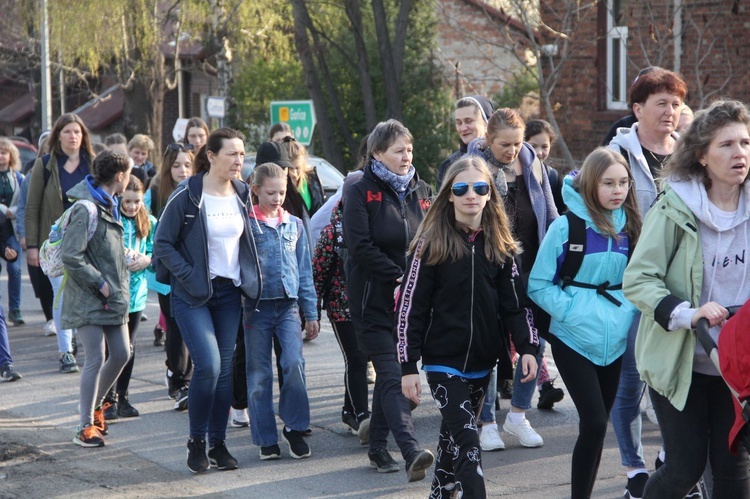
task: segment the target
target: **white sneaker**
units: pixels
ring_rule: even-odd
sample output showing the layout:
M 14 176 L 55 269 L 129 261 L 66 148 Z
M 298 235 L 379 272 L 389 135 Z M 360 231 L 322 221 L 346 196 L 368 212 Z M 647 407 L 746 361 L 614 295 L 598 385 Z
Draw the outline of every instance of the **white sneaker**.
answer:
M 480 435 L 480 446 L 483 451 L 505 450 L 505 445 L 500 436 L 497 424 L 492 424 L 490 425 L 484 425 L 481 430 Z
M 47 336 L 52 336 L 57 334 L 57 331 L 53 320 L 48 320 L 43 329 L 44 335 Z
M 518 437 L 522 446 L 531 448 L 543 446 L 543 439 L 531 426 L 527 419 L 524 418 L 522 423 L 515 424 L 509 421 L 509 415 L 508 415 L 503 426 L 503 430 Z
M 247 409 L 237 409 L 231 408 L 230 413 L 230 421 L 229 423 L 231 427 L 239 428 L 240 427 L 248 427 L 250 423 L 249 417 Z

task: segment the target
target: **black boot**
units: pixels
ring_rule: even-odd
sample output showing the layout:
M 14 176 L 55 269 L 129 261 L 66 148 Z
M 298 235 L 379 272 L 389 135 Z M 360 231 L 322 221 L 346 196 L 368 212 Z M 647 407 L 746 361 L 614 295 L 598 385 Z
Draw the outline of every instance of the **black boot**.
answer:
M 115 392 L 113 387 L 106 395 L 103 402 L 103 410 L 104 420 L 107 422 L 116 422 L 118 418 L 117 401 L 117 396 Z
M 118 392 L 117 395 L 118 402 L 117 407 L 117 411 L 119 416 L 124 418 L 137 417 L 139 416 L 139 411 L 130 404 L 128 398 L 128 392 Z

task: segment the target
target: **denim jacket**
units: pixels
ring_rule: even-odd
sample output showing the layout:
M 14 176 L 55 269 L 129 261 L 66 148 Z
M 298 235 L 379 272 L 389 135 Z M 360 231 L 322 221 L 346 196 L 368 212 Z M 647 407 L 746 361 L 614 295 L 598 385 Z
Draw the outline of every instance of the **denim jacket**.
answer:
M 279 224 L 275 228 L 267 224 L 267 217 L 257 206 L 253 206 L 253 211 L 249 214 L 257 223 L 251 223 L 253 235 L 256 242 L 263 282 L 261 300 L 286 299 L 296 299 L 306 321 L 318 320 L 317 299 L 312 276 L 312 262 L 303 225 L 300 219 L 291 215 L 283 209 L 279 209 Z

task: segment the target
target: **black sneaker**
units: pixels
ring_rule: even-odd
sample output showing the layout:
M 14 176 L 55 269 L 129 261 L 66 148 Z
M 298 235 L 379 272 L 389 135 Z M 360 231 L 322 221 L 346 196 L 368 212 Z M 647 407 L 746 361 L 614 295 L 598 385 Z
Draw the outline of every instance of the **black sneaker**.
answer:
M 699 481 L 690 491 L 685 497 L 685 499 L 705 499 L 709 497 L 707 489 L 703 477 Z
M 348 428 L 353 434 L 358 435 L 358 432 L 360 424 L 357 419 L 356 415 L 350 412 L 346 411 L 342 411 L 342 421 Z
M 24 319 L 22 318 L 21 311 L 17 309 L 14 309 L 9 311 L 8 318 L 15 326 L 24 325 L 25 323 Z
M 649 477 L 648 473 L 637 473 L 633 478 L 629 478 L 627 484 L 624 494 L 625 499 L 641 499 L 643 495 L 644 488 Z
M 299 431 L 291 430 L 284 426 L 282 433 L 282 437 L 289 446 L 289 451 L 291 456 L 296 459 L 308 458 L 311 454 L 310 448 L 303 438 L 303 432 Z
M 79 369 L 75 358 L 70 352 L 66 352 L 61 355 L 59 360 L 60 364 L 60 372 L 65 373 L 74 373 L 79 371 Z
M 377 449 L 368 451 L 368 456 L 371 468 L 376 468 L 379 473 L 391 473 L 399 471 L 399 465 L 392 457 L 386 448 L 377 448 Z
M 210 466 L 209 461 L 206 455 L 206 442 L 202 439 L 194 439 L 192 438 L 188 440 L 187 447 L 188 450 L 187 455 L 187 466 L 192 473 L 201 473 L 207 471 Z
M 188 409 L 188 399 L 189 389 L 186 387 L 184 387 L 179 389 L 175 397 L 174 409 L 178 411 L 184 411 Z
M 118 419 L 118 404 L 116 398 L 105 398 L 103 408 L 103 415 L 105 422 L 110 423 L 116 423 Z
M 140 412 L 134 407 L 130 403 L 128 399 L 128 392 L 120 392 L 117 396 L 118 401 L 117 406 L 117 414 L 121 417 L 125 418 L 138 417 Z
M 153 334 L 154 332 L 154 338 L 153 345 L 156 347 L 165 346 L 166 337 L 166 333 L 157 325 L 154 329 Z
M 556 402 L 560 402 L 564 397 L 564 391 L 560 388 L 555 388 L 551 380 L 542 384 L 539 394 L 538 404 L 537 405 L 538 409 L 547 410 L 551 410 Z
M 221 471 L 238 469 L 238 462 L 228 451 L 224 442 L 222 441 L 217 443 L 208 450 L 208 458 L 210 466 L 215 467 Z
M 260 452 L 260 460 L 277 460 L 281 458 L 281 452 L 279 446 L 276 444 L 269 446 L 265 447 L 261 447 Z
M 405 469 L 406 471 L 408 482 L 413 482 L 421 480 L 426 477 L 426 470 L 430 468 L 434 461 L 434 455 L 428 450 L 413 450 L 407 458 Z
M 0 367 L 0 379 L 10 382 L 16 381 L 22 377 L 21 375 L 16 372 L 12 364 L 6 364 Z

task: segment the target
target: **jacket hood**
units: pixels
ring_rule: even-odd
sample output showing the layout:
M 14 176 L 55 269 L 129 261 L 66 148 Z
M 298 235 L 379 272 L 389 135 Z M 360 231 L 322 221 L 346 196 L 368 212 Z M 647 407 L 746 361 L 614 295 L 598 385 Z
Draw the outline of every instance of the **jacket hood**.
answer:
M 111 196 L 107 193 L 99 186 L 95 184 L 95 180 L 93 176 L 89 174 L 85 179 L 70 189 L 67 194 L 69 199 L 85 199 L 93 202 L 105 208 L 108 213 L 113 216 L 116 220 L 120 220 L 119 199 L 117 196 Z
M 253 205 L 249 215 L 256 220 L 266 222 L 268 218 L 258 205 Z M 279 208 L 277 214 L 278 219 L 282 223 L 288 223 L 290 219 L 290 213 L 282 208 Z
M 586 225 L 599 233 L 601 232 L 591 217 L 584 201 L 579 192 L 574 188 L 573 183 L 575 177 L 580 170 L 575 170 L 564 177 L 563 184 L 562 193 L 564 201 L 569 210 L 582 219 L 586 221 Z M 615 229 L 618 233 L 623 230 L 626 222 L 626 215 L 622 206 L 611 212 L 613 219 L 613 224 Z
M 709 201 L 705 185 L 700 180 L 696 179 L 683 180 L 673 177 L 667 178 L 667 183 L 682 200 L 699 221 L 713 230 L 718 232 L 719 230 L 709 211 Z M 750 219 L 750 183 L 746 182 L 741 187 L 738 209 L 731 228 L 735 227 Z

